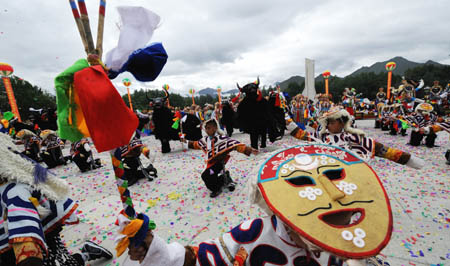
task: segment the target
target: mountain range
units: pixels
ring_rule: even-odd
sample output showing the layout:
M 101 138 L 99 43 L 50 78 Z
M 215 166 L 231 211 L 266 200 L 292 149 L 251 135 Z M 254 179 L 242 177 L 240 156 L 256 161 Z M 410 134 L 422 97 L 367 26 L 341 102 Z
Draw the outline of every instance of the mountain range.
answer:
M 377 74 L 381 72 L 386 72 L 385 68 L 385 64 L 392 61 L 396 63 L 396 69 L 392 72 L 396 75 L 403 75 L 408 70 L 424 64 L 432 64 L 442 66 L 442 64 L 436 62 L 431 60 L 426 61 L 425 63 L 421 63 L 410 61 L 400 56 L 395 57 L 382 62 L 377 62 L 369 66 L 364 66 L 356 70 L 347 76 L 355 76 L 362 73 L 368 73 L 373 72 Z M 293 76 L 285 80 L 277 83 L 283 91 L 286 89 L 290 83 L 295 83 L 301 85 L 305 80 L 305 78 L 301 76 Z M 217 95 L 217 90 L 212 88 L 206 88 L 198 91 L 198 95 L 209 95 L 213 96 Z M 236 94 L 239 92 L 238 89 L 233 89 L 222 93 L 223 95 Z M 320 74 L 315 77 L 316 82 L 324 81 L 321 74 Z
M 198 95 L 209 95 L 213 96 L 217 95 L 217 89 L 210 88 L 206 88 L 198 91 Z M 240 93 L 238 89 L 231 89 L 233 90 L 223 91 L 222 90 L 221 95 L 228 95 Z
M 398 56 L 382 62 L 377 62 L 368 67 L 369 66 L 364 66 L 360 68 L 348 75 L 349 76 L 354 76 L 363 73 L 368 73 L 373 72 L 377 74 L 381 72 L 386 72 L 385 68 L 385 64 L 392 61 L 396 63 L 396 68 L 393 72 L 393 74 L 398 75 L 403 75 L 409 69 L 411 69 L 421 65 L 428 64 L 432 64 L 442 66 L 442 64 L 436 62 L 431 60 L 429 60 L 424 63 L 419 63 L 408 60 L 400 56 Z M 285 80 L 278 83 L 282 90 L 286 89 L 290 83 L 294 82 L 300 85 L 304 82 L 305 78 L 301 76 L 293 76 Z M 323 77 L 320 73 L 315 79 L 317 83 L 317 81 L 323 81 Z

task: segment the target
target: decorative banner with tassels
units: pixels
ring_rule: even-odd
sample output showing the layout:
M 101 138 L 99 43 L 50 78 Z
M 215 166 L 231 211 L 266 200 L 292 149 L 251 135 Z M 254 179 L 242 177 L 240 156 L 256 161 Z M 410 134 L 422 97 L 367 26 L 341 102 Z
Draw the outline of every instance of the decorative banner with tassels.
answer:
M 119 216 L 121 240 L 116 248 L 119 256 L 125 251 L 130 242 L 139 245 L 145 237 L 147 231 L 155 228 L 155 224 L 143 214 L 136 215 L 127 181 L 124 177 L 124 171 L 118 147 L 128 145 L 138 125 L 138 118 L 126 105 L 109 78 L 113 78 L 123 71 L 129 71 L 137 79 L 141 81 L 152 81 L 159 75 L 167 60 L 167 55 L 161 44 L 156 44 L 145 47 L 159 24 L 159 16 L 143 7 L 118 7 L 123 22 L 118 46 L 107 54 L 107 64 L 111 71 L 101 61 L 106 1 L 100 0 L 97 42 L 95 49 L 89 23 L 89 19 L 84 0 L 78 0 L 79 13 L 75 0 L 69 0 L 73 15 L 81 37 L 82 42 L 88 57 L 77 61 L 70 67 L 57 76 L 55 80 L 58 114 L 58 131 L 61 138 L 75 142 L 84 137 L 91 137 L 98 152 L 110 151 L 111 159 L 122 204 L 124 209 Z M 132 23 L 138 19 L 141 23 Z

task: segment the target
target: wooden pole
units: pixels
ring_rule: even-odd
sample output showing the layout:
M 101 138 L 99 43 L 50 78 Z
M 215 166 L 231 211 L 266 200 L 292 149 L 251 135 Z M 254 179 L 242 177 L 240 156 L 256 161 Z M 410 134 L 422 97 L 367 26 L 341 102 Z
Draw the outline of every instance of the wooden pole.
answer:
M 329 93 L 329 80 L 327 77 L 325 80 L 325 92 L 327 96 Z
M 84 0 L 78 0 L 78 4 L 80 11 L 81 16 L 81 20 L 84 30 L 86 37 L 88 52 L 88 54 L 94 54 L 95 52 L 94 41 L 93 43 L 92 33 L 90 28 L 90 24 L 85 2 Z
M 99 11 L 98 23 L 97 38 L 96 47 L 96 51 L 100 59 L 102 56 L 103 49 L 102 46 L 103 40 L 104 26 L 105 14 L 106 4 L 106 0 L 100 0 Z
M 69 1 L 72 11 L 77 27 L 78 28 L 81 39 L 86 52 L 87 54 L 88 52 L 88 48 L 86 39 L 86 35 L 84 30 L 83 25 L 81 21 L 77 6 L 75 2 L 75 0 L 69 0 Z

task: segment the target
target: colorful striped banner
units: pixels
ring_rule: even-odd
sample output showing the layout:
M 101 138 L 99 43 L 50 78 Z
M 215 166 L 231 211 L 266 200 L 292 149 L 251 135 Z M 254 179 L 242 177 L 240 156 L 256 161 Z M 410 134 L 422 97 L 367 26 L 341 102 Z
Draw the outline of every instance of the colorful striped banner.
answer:
M 85 2 L 84 0 L 78 0 L 78 4 L 81 15 L 81 19 L 83 26 L 86 38 L 87 46 L 88 50 L 88 54 L 93 54 L 95 49 L 90 26 L 89 19 L 86 7 Z
M 10 79 L 7 77 L 2 77 L 3 83 L 4 83 L 7 94 L 11 108 L 11 110 L 18 119 L 20 123 L 21 122 L 21 118 L 19 113 L 16 101 L 13 90 L 11 84 Z
M 80 36 L 82 40 L 83 45 L 87 54 L 88 50 L 88 48 L 86 39 L 86 35 L 84 30 L 83 25 L 81 21 L 80 15 L 78 11 L 77 4 L 76 6 L 75 0 L 69 0 L 69 1 L 72 11 L 77 27 L 79 31 Z

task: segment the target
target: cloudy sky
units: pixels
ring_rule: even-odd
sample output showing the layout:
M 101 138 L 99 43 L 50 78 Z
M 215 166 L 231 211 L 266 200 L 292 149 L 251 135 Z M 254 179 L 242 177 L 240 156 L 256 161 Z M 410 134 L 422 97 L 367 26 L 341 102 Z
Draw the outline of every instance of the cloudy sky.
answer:
M 173 91 L 185 93 L 191 88 L 198 90 L 207 87 L 215 88 L 220 85 L 224 91 L 234 89 L 236 82 L 243 84 L 254 81 L 259 74 L 262 85 L 270 85 L 296 75 L 304 75 L 304 58 L 315 59 L 316 74 L 329 69 L 333 75 L 346 76 L 362 66 L 389 59 L 395 56 L 402 56 L 412 61 L 424 62 L 430 59 L 445 64 L 450 64 L 450 0 L 382 1 L 363 1 L 249 0 L 229 0 L 225 1 L 205 0 L 176 1 L 172 0 L 107 0 L 104 43 L 105 54 L 117 44 L 119 19 L 116 7 L 120 5 L 143 6 L 162 16 L 161 26 L 157 29 L 150 42 L 162 42 L 170 57 L 160 76 L 154 82 L 140 83 L 134 80 L 130 74 L 124 73 L 114 80 L 120 93 L 127 91 L 121 83 L 122 78 L 130 78 L 133 82 L 131 88 L 158 88 L 167 83 Z M 30 0 L 5 1 L 0 5 L 0 62 L 10 63 L 15 68 L 15 74 L 53 93 L 53 78 L 79 58 L 86 56 L 67 0 L 36 1 Z M 86 0 L 93 31 L 96 35 L 99 0 Z

